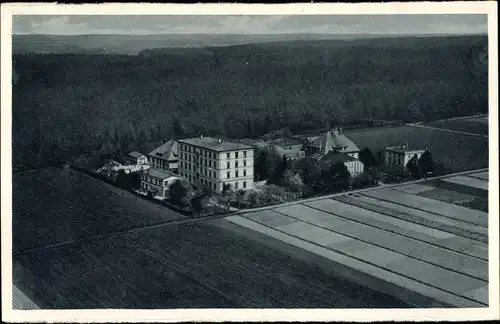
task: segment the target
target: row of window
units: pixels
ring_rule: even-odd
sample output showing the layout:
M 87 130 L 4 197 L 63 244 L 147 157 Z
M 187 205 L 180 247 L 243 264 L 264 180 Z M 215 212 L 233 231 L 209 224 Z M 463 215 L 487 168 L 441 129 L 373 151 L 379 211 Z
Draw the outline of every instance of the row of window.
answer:
M 399 154 L 389 153 L 388 156 L 388 163 L 391 164 L 403 165 L 404 163 L 404 156 Z
M 216 168 L 216 160 L 210 160 L 200 157 L 200 161 L 199 159 L 200 164 L 210 167 Z M 181 153 L 181 160 L 185 160 L 185 161 L 190 162 L 196 162 L 196 161 L 195 157 L 189 154 Z M 181 161 L 181 165 L 182 165 L 182 161 Z
M 234 178 L 238 178 L 240 175 L 239 170 L 235 170 L 234 173 Z M 248 176 L 247 175 L 247 171 L 248 170 L 244 169 L 242 175 L 244 177 Z M 230 179 L 231 177 L 231 171 L 227 171 L 227 179 Z
M 194 153 L 196 149 L 200 150 L 201 156 L 203 156 L 207 158 L 216 159 L 216 152 L 209 150 L 203 149 L 188 145 L 184 144 L 179 144 L 179 149 L 181 153 L 181 158 L 185 158 L 186 154 L 183 155 L 183 152 Z M 242 153 L 242 155 L 245 159 L 247 156 L 247 151 L 237 152 L 239 151 L 235 152 L 227 152 L 226 155 L 226 159 L 230 159 L 232 154 L 234 154 L 234 158 L 238 158 L 240 157 L 239 153 Z
M 179 149 L 182 153 L 182 151 L 191 153 L 195 153 L 195 148 L 196 147 L 185 144 L 181 144 L 180 142 L 179 147 Z M 199 150 L 201 150 L 201 155 L 205 157 L 215 159 L 216 157 L 216 152 L 209 150 L 197 148 Z
M 217 169 L 215 161 L 205 160 L 203 160 L 201 164 L 202 167 L 207 167 Z M 186 161 L 181 161 L 180 164 L 181 168 L 182 168 L 190 170 L 196 168 L 189 161 L 185 162 Z M 240 161 L 234 161 L 233 166 L 234 164 L 234 168 L 239 168 L 240 166 Z M 231 169 L 232 164 L 229 160 L 226 164 L 226 169 Z M 243 160 L 242 163 L 242 167 L 246 167 L 247 165 L 247 160 Z
M 234 189 L 243 189 L 247 188 L 247 181 L 243 181 L 241 184 L 242 185 L 241 188 L 240 187 L 240 183 L 239 182 L 235 182 L 232 186 L 234 187 Z
M 239 158 L 239 152 L 234 152 L 234 158 L 237 159 Z M 231 159 L 231 152 L 227 152 L 229 153 L 226 153 L 226 157 L 227 159 Z M 243 154 L 243 158 L 246 158 L 247 156 L 247 151 L 243 151 L 242 154 Z
M 226 171 L 226 178 L 229 179 L 233 176 L 231 175 L 234 174 L 234 178 L 242 177 L 246 177 L 247 175 L 247 169 L 243 169 L 241 173 L 240 174 L 240 170 L 235 170 L 234 173 L 230 171 Z M 201 168 L 200 171 L 201 175 L 205 176 L 205 177 L 217 179 L 217 174 L 216 172 L 206 168 Z M 190 174 L 182 171 L 181 170 L 180 175 L 184 177 Z M 188 165 L 187 171 L 195 171 L 193 166 L 193 170 L 191 170 L 191 165 Z
M 155 178 L 154 178 L 147 176 L 142 176 L 141 179 L 142 181 L 153 184 L 160 186 L 162 185 L 162 180 Z

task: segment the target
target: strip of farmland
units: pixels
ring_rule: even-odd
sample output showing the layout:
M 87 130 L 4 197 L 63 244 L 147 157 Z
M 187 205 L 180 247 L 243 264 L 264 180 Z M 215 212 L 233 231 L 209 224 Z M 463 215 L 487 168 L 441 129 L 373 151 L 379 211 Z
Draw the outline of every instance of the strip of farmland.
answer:
M 468 176 L 477 178 L 485 180 L 488 180 L 489 178 L 488 171 L 484 172 L 474 173 L 468 174 Z
M 485 243 L 459 236 L 443 231 L 395 218 L 382 213 L 378 213 L 352 205 L 333 200 L 322 200 L 307 204 L 308 206 L 325 212 L 356 221 L 362 222 L 371 226 L 379 228 L 392 233 L 396 233 L 417 240 L 462 253 L 485 260 L 488 258 L 487 247 Z
M 372 190 L 363 192 L 363 194 L 371 197 L 387 201 L 436 214 L 452 218 L 487 228 L 488 222 L 488 214 L 483 212 L 477 211 L 431 199 L 429 198 L 421 197 L 417 195 L 411 195 L 399 192 L 395 190 L 387 189 L 381 189 L 379 190 Z
M 405 185 L 394 187 L 394 189 L 400 191 L 411 194 L 416 194 L 434 189 L 433 187 L 427 185 L 417 184 L 411 184 L 409 185 Z
M 413 240 L 403 236 L 385 231 L 362 223 L 344 219 L 333 214 L 326 213 L 301 205 L 295 205 L 276 209 L 276 211 L 306 223 L 327 229 L 336 233 L 393 251 L 412 258 L 417 259 L 483 280 L 487 280 L 488 275 L 488 271 L 487 261 L 438 247 L 421 241 Z M 249 218 L 253 219 L 250 214 Z
M 412 222 L 431 228 L 461 236 L 468 239 L 480 241 L 486 243 L 488 242 L 488 232 L 486 228 L 446 217 L 441 216 L 423 211 L 377 199 L 362 195 L 350 196 L 344 196 L 334 197 L 335 200 L 392 217 Z
M 453 176 L 455 177 L 450 177 L 444 178 L 441 180 L 448 182 L 450 182 L 470 187 L 472 187 L 484 190 L 488 190 L 488 181 L 477 179 L 471 177 L 463 176 Z
M 481 304 L 464 295 L 469 291 L 483 286 L 485 282 L 455 273 L 448 277 L 444 274 L 450 272 L 445 270 L 440 274 L 439 268 L 401 255 L 396 253 L 355 240 L 335 235 L 330 238 L 324 237 L 322 243 L 333 242 L 327 245 L 318 244 L 311 241 L 311 234 L 318 234 L 319 230 L 312 230 L 314 226 L 299 222 L 275 228 L 263 225 L 240 216 L 234 216 L 227 219 L 237 224 L 250 228 L 322 256 L 333 261 L 384 280 L 385 285 L 377 284 L 382 290 L 390 289 L 388 282 L 418 293 L 455 305 L 479 306 Z M 456 285 L 449 290 L 440 289 L 439 285 L 449 285 L 448 281 L 452 276 L 456 280 L 463 280 L 460 285 Z M 409 275 L 407 267 L 426 270 L 419 275 L 415 271 Z M 423 273 L 437 271 L 437 276 L 428 276 Z
M 488 190 L 485 190 L 476 188 L 455 183 L 445 181 L 442 179 L 436 179 L 428 182 L 428 184 L 436 188 L 444 189 L 464 194 L 471 195 L 476 197 L 488 199 Z

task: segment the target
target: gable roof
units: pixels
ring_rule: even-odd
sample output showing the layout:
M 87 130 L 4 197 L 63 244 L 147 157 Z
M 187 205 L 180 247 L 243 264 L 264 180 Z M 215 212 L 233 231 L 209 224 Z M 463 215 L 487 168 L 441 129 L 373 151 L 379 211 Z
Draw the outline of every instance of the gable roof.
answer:
M 144 154 L 141 153 L 136 151 L 133 151 L 129 153 L 129 156 L 134 158 L 138 158 L 144 155 Z
M 172 175 L 171 173 L 160 170 L 150 168 L 146 172 L 145 170 L 145 175 L 149 175 L 149 176 L 163 180 L 170 178 Z
M 169 160 L 175 160 L 177 156 L 178 150 L 178 145 L 177 141 L 173 140 L 169 140 L 149 153 L 148 155 L 153 157 L 158 158 Z
M 341 133 L 336 130 L 331 130 L 333 131 L 323 133 L 321 136 L 313 137 L 309 137 L 308 140 L 310 142 L 310 146 L 320 149 L 322 154 L 327 154 L 331 150 L 342 150 L 345 152 L 359 152 L 359 147 L 351 140 Z
M 356 161 L 358 160 L 349 155 L 344 153 L 332 151 L 331 151 L 327 153 L 327 154 L 320 158 L 320 163 L 331 163 L 329 164 L 342 163 Z

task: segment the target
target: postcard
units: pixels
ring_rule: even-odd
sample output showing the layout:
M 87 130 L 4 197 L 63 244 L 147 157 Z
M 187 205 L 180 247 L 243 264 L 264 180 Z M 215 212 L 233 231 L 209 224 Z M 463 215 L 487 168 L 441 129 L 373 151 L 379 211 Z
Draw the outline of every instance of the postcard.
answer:
M 498 84 L 497 2 L 472 2 L 348 4 L 112 4 L 80 5 L 52 4 L 2 4 L 1 104 L 2 312 L 4 321 L 13 322 L 365 321 L 478 320 L 499 319 Z

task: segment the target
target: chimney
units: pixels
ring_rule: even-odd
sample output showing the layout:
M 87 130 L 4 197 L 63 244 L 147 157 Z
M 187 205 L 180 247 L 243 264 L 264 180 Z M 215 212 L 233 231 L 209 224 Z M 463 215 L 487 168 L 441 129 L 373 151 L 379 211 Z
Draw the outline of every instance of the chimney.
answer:
M 166 143 L 170 140 L 168 138 L 164 138 L 164 143 Z
M 343 129 L 342 131 L 342 127 L 339 127 L 339 133 L 341 136 Z
M 202 135 L 201 133 L 200 138 L 203 139 L 203 134 Z
M 218 139 L 218 143 L 222 143 L 222 141 L 219 137 Z

